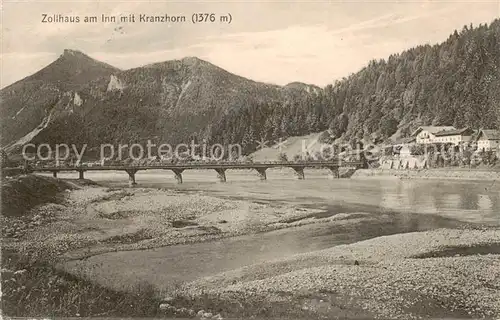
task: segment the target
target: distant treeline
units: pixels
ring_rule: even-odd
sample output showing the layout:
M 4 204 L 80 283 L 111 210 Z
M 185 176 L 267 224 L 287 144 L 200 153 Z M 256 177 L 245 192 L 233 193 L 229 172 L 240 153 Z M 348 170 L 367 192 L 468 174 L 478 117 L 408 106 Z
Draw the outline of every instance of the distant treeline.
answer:
M 468 126 L 474 128 L 498 128 L 500 116 L 500 20 L 496 20 L 489 25 L 464 26 L 462 30 L 453 32 L 445 42 L 437 45 L 422 45 L 399 54 L 391 55 L 387 60 L 373 61 L 360 71 L 330 85 L 314 94 L 299 96 L 291 102 L 264 102 L 243 110 L 237 110 L 224 116 L 206 130 L 203 135 L 211 141 L 230 143 L 242 143 L 248 152 L 253 151 L 258 140 L 276 141 L 283 138 L 331 129 L 332 139 L 342 137 L 347 141 L 362 140 L 376 142 L 384 140 L 398 131 L 401 136 L 408 136 L 412 130 L 421 125 L 451 125 L 460 128 Z

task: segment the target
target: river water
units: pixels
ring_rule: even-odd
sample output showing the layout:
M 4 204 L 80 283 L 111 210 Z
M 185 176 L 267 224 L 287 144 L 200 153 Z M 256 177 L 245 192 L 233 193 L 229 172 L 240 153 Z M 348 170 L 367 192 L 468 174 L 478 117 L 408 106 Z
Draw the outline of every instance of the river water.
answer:
M 410 180 L 388 179 L 327 179 L 327 170 L 306 170 L 306 180 L 296 180 L 291 169 L 267 170 L 267 181 L 261 181 L 253 171 L 227 171 L 227 182 L 221 183 L 217 180 L 215 170 L 188 170 L 183 173 L 184 184 L 176 184 L 172 172 L 162 170 L 140 171 L 135 175 L 139 187 L 151 187 L 184 190 L 200 191 L 220 197 L 237 198 L 255 201 L 276 201 L 300 203 L 306 205 L 338 207 L 340 211 L 345 207 L 359 206 L 374 210 L 384 209 L 402 213 L 433 214 L 469 222 L 492 224 L 500 224 L 500 182 L 492 181 L 473 181 L 418 179 Z M 111 186 L 127 186 L 129 176 L 124 172 L 94 172 L 85 172 L 86 178 Z M 77 173 L 62 173 L 59 177 L 76 178 Z
M 219 197 L 260 202 L 272 202 L 295 203 L 303 206 L 324 209 L 323 217 L 341 213 L 358 212 L 369 212 L 373 218 L 370 223 L 355 223 L 343 225 L 322 223 L 202 243 L 179 245 L 148 250 L 105 253 L 82 261 L 66 263 L 66 270 L 88 269 L 93 266 L 92 278 L 102 283 L 120 289 L 134 286 L 142 282 L 148 282 L 161 289 L 166 290 L 187 281 L 256 263 L 361 240 L 389 234 L 477 224 L 500 225 L 500 184 L 493 182 L 445 180 L 352 179 L 328 180 L 326 171 L 318 170 L 306 171 L 306 180 L 296 180 L 291 170 L 268 170 L 267 181 L 260 181 L 255 173 L 247 171 L 227 171 L 227 183 L 218 182 L 214 171 L 185 171 L 183 184 L 177 185 L 171 172 L 159 171 L 140 172 L 135 176 L 139 187 L 152 187 L 201 192 Z M 86 172 L 86 178 L 111 186 L 127 186 L 127 174 L 119 172 L 100 173 Z M 74 173 L 60 175 L 74 178 Z M 391 216 L 391 220 L 377 218 Z

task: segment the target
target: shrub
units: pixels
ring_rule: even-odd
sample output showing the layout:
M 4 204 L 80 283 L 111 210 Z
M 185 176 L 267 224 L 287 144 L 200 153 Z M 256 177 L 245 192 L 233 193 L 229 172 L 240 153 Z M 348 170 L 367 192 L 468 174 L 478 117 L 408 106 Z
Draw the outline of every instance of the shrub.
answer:
M 278 156 L 278 161 L 283 162 L 288 162 L 288 158 L 286 154 L 286 153 L 281 152 Z
M 299 154 L 295 154 L 293 158 L 294 163 L 295 162 L 299 162 L 302 161 L 302 156 Z

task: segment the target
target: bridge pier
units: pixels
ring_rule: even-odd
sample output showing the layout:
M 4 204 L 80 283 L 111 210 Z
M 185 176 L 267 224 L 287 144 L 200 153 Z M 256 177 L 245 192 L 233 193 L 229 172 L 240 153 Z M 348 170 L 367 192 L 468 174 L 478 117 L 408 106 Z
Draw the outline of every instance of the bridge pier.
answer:
M 53 171 L 52 173 L 54 178 L 57 178 L 57 171 Z
M 83 180 L 84 178 L 84 174 L 85 170 L 78 170 L 79 174 L 79 178 L 77 179 Z
M 295 171 L 297 178 L 297 179 L 302 180 L 306 179 L 305 178 L 304 171 L 304 167 L 302 166 L 298 167 L 295 166 L 291 168 Z
M 267 180 L 267 177 L 266 172 L 267 168 L 254 168 L 258 173 L 260 180 L 263 180 L 261 181 Z
M 328 174 L 329 178 L 330 179 L 336 179 L 340 178 L 339 169 L 338 167 L 328 167 L 328 168 L 330 171 L 329 176 Z
M 224 168 L 216 168 L 215 171 L 217 172 L 217 176 L 221 183 L 222 182 L 226 182 L 226 175 L 225 173 L 226 169 Z
M 128 173 L 129 177 L 129 187 L 131 187 L 137 184 L 135 178 L 135 173 L 139 170 L 135 169 L 127 169 L 129 170 L 124 170 Z
M 182 173 L 185 170 L 183 169 L 172 169 L 172 170 L 174 174 L 174 176 L 178 184 L 181 184 L 183 182 Z

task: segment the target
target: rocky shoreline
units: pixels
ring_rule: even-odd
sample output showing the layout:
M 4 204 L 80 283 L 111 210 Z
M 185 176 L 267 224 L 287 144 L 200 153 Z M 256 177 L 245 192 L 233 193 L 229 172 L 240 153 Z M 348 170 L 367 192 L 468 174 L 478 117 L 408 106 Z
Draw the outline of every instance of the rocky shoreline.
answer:
M 221 199 L 195 192 L 184 192 L 147 188 L 110 188 L 98 186 L 85 186 L 74 190 L 66 190 L 65 200 L 59 203 L 45 203 L 27 211 L 25 215 L 7 218 L 3 217 L 2 228 L 5 236 L 4 247 L 53 258 L 57 261 L 80 259 L 107 252 L 146 249 L 165 246 L 206 241 L 258 232 L 264 232 L 316 222 L 315 219 L 304 219 L 321 210 L 291 205 L 249 202 L 241 200 L 233 200 Z
M 500 317 L 500 228 L 478 230 L 470 229 L 459 230 L 443 229 L 426 232 L 400 234 L 376 238 L 348 245 L 341 245 L 325 250 L 295 256 L 291 258 L 251 266 L 196 281 L 185 286 L 186 294 L 198 295 L 202 292 L 231 297 L 240 296 L 256 296 L 270 300 L 288 300 L 292 308 L 304 308 L 313 313 L 325 316 L 336 310 L 363 310 L 365 314 L 380 318 L 420 318 L 445 316 L 491 318 Z M 462 248 L 471 248 L 470 252 L 464 256 L 460 254 Z M 447 252 L 442 257 L 439 252 Z M 490 254 L 478 254 L 486 251 Z

